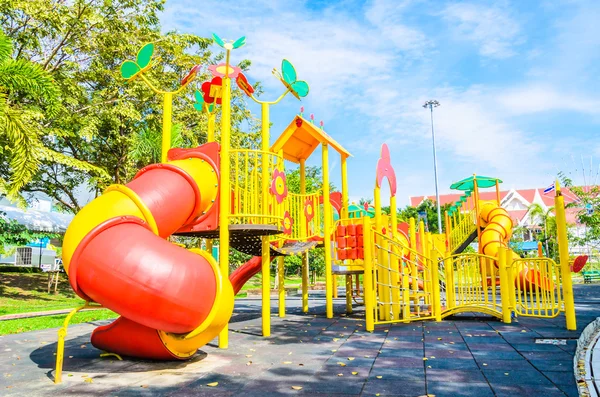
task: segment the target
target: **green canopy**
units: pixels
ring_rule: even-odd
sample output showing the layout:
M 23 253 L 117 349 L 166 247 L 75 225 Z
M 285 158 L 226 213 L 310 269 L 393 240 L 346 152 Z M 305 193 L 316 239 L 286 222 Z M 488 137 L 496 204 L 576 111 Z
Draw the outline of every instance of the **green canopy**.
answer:
M 459 200 L 460 204 L 464 203 L 467 200 L 467 196 L 461 196 Z
M 494 178 L 482 176 L 473 176 L 454 183 L 449 187 L 452 189 L 465 191 L 474 190 L 474 180 L 476 180 L 478 188 L 487 188 L 495 186 L 496 182 L 501 183 L 503 182 L 497 178 Z
M 470 197 L 472 195 L 472 191 L 471 190 L 467 190 L 466 192 L 465 190 L 465 197 Z

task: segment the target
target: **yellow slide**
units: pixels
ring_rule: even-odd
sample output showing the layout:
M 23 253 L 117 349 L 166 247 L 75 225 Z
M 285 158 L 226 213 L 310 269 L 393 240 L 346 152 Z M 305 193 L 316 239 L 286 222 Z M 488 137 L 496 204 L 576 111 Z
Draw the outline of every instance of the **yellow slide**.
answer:
M 500 247 L 508 247 L 508 243 L 512 235 L 513 222 L 508 213 L 505 209 L 499 206 L 495 202 L 485 201 L 480 201 L 480 216 L 481 224 L 484 228 L 479 241 L 483 254 L 493 257 L 497 257 Z M 520 283 L 520 290 L 527 291 L 535 287 L 548 291 L 554 289 L 552 281 L 541 275 L 537 270 L 529 269 L 523 263 L 517 270 L 517 276 L 514 283 Z M 520 259 L 519 255 L 512 251 L 513 260 Z M 498 267 L 497 261 L 495 264 Z

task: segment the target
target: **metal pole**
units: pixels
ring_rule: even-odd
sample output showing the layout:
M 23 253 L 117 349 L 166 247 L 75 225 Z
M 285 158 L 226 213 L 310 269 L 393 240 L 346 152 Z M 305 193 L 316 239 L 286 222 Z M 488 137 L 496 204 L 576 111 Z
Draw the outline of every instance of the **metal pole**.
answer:
M 433 149 L 434 171 L 435 185 L 436 198 L 437 208 L 438 233 L 442 233 L 441 208 L 440 204 L 438 184 L 437 167 L 436 151 L 435 138 L 433 118 L 433 109 L 434 105 L 439 107 L 439 102 L 431 100 L 425 103 L 424 107 L 429 107 L 430 111 L 431 119 L 432 141 Z

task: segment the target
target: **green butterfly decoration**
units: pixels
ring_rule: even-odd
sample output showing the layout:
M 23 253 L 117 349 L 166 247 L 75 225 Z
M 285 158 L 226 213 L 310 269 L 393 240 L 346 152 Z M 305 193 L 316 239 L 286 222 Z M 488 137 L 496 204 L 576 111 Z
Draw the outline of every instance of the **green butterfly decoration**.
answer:
M 236 49 L 241 47 L 246 44 L 245 43 L 246 37 L 244 36 L 238 39 L 232 43 L 231 42 L 227 43 L 224 40 L 214 33 L 212 35 L 213 39 L 215 42 L 217 44 L 221 47 L 227 50 L 231 50 Z
M 214 33 L 212 33 L 213 40 L 214 40 L 216 44 L 217 44 L 223 48 L 225 48 L 225 43 L 219 36 Z
M 297 75 L 295 69 L 291 63 L 287 60 L 283 58 L 282 63 L 281 73 L 276 70 L 273 71 L 279 78 L 286 87 L 297 99 L 307 96 L 309 92 L 309 87 L 306 81 L 300 80 L 299 82 L 297 79 Z
M 194 103 L 194 108 L 198 111 L 202 112 L 204 110 L 204 106 L 205 102 L 203 97 L 203 93 L 197 90 L 196 90 L 194 95 L 196 100 L 196 103 Z M 208 112 L 211 113 L 214 109 L 214 103 L 208 106 Z
M 154 43 L 148 43 L 141 48 L 138 53 L 135 61 L 124 61 L 121 67 L 120 71 L 123 78 L 129 81 L 133 79 L 142 72 L 148 70 L 152 65 L 150 64 L 154 51 Z

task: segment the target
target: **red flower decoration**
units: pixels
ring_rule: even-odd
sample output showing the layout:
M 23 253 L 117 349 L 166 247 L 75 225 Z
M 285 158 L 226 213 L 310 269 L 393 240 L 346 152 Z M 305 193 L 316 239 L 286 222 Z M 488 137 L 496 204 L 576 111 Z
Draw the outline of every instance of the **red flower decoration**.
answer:
M 367 211 L 369 210 L 369 203 L 367 202 L 365 202 L 363 206 L 364 206 L 364 210 Z
M 310 222 L 314 217 L 314 205 L 313 200 L 309 198 L 305 201 L 304 206 L 304 213 L 308 222 Z
M 271 194 L 275 195 L 277 201 L 280 205 L 287 196 L 288 192 L 285 173 L 280 170 L 276 168 L 273 174 L 271 186 L 270 190 Z
M 282 221 L 283 228 L 284 234 L 291 235 L 292 233 L 293 220 L 288 210 L 284 213 L 284 217 Z
M 236 82 L 239 88 L 248 96 L 252 96 L 252 95 L 255 91 L 253 87 L 249 83 L 246 77 L 243 73 L 240 72 L 236 79 Z
M 224 63 L 217 65 L 212 65 L 208 67 L 209 71 L 211 72 L 213 76 L 218 77 L 225 77 L 225 76 L 227 69 L 227 65 Z M 237 78 L 238 74 L 242 71 L 240 68 L 235 66 L 229 65 L 228 76 L 229 77 L 233 79 L 233 78 Z
M 185 85 L 192 79 L 196 76 L 201 66 L 202 65 L 195 65 L 190 71 L 181 81 L 181 85 L 183 86 Z
M 201 87 L 202 91 L 204 94 L 203 98 L 206 103 L 213 103 L 215 102 L 220 105 L 222 101 L 221 97 L 222 93 L 222 81 L 221 77 L 215 77 L 210 81 L 204 82 Z

